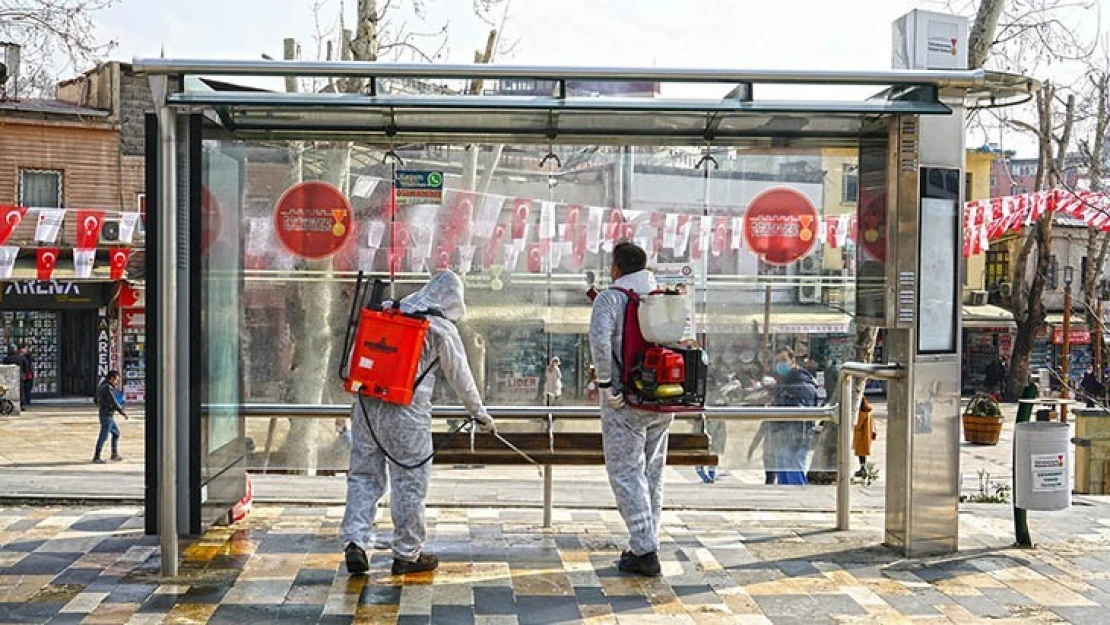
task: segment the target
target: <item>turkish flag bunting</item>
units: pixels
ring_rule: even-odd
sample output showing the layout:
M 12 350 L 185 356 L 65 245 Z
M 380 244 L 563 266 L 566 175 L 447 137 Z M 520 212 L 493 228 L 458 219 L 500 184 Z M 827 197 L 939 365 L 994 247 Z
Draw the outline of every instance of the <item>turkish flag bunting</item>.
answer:
M 37 248 L 37 276 L 39 281 L 45 281 L 50 280 L 58 261 L 59 249 L 55 247 Z
M 111 280 L 115 281 L 123 279 L 126 271 L 126 267 L 131 254 L 131 248 L 113 248 L 110 252 L 110 274 Z
M 27 211 L 25 207 L 10 205 L 0 205 L 0 245 L 4 245 L 16 228 L 21 222 Z
M 99 242 L 100 233 L 104 219 L 104 211 L 100 210 L 93 210 L 79 209 L 75 211 L 76 217 L 76 249 L 95 249 Z

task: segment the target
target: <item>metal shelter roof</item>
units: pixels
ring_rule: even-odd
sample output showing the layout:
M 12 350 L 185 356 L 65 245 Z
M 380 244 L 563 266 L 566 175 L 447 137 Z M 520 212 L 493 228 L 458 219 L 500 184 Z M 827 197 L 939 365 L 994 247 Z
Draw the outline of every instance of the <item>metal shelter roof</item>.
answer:
M 943 115 L 952 112 L 944 101 L 961 100 L 970 106 L 1001 106 L 1028 98 L 1040 88 L 1037 81 L 1024 77 L 981 70 L 955 71 L 832 71 L 569 67 L 500 65 L 455 65 L 342 62 L 136 59 L 132 66 L 140 74 L 175 76 L 360 78 L 365 86 L 360 93 L 292 93 L 260 91 L 226 82 L 217 90 L 199 81 L 181 80 L 182 88 L 166 96 L 170 106 L 215 112 L 223 125 L 242 136 L 291 137 L 334 135 L 402 142 L 459 140 L 499 142 L 556 141 L 563 143 L 774 143 L 793 145 L 841 140 L 849 143 L 869 131 L 882 132 L 875 121 L 897 115 Z M 385 87 L 392 80 L 497 80 L 514 78 L 553 81 L 553 95 L 528 97 L 496 95 L 384 93 Z M 639 82 L 722 84 L 732 90 L 722 99 L 599 97 L 568 97 L 566 84 L 573 81 L 624 83 Z M 860 100 L 758 100 L 759 86 L 771 84 L 813 86 L 853 85 L 880 88 L 878 95 Z

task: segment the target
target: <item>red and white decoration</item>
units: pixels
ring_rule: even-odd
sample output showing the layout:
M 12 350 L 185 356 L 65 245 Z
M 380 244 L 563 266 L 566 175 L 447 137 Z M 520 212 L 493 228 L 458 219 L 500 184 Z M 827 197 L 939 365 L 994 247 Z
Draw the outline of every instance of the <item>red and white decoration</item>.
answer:
M 16 246 L 0 246 L 0 279 L 10 279 L 12 274 L 18 253 L 20 248 Z
M 98 210 L 91 210 L 79 209 L 75 211 L 76 221 L 76 243 L 75 248 L 82 250 L 95 249 L 99 242 L 100 233 L 104 220 L 104 211 Z
M 91 278 L 93 269 L 95 264 L 96 249 L 73 249 L 73 256 L 75 277 L 79 279 L 87 279 Z
M 113 281 L 121 280 L 125 277 L 127 264 L 131 254 L 131 248 L 112 248 L 109 254 L 110 264 L 110 276 Z
M 39 281 L 47 281 L 51 279 L 57 264 L 59 253 L 59 249 L 55 247 L 37 248 L 37 277 Z
M 57 209 L 37 208 L 38 218 L 36 225 L 35 240 L 39 243 L 54 244 L 61 229 L 66 211 L 65 209 Z
M 965 257 L 981 254 L 988 250 L 990 241 L 997 239 L 1009 232 L 1018 231 L 1049 213 L 1057 212 L 1082 221 L 1086 226 L 1103 231 L 1110 231 L 1110 194 L 1090 192 L 1077 192 L 1061 189 L 968 202 L 964 206 L 964 246 L 963 253 Z

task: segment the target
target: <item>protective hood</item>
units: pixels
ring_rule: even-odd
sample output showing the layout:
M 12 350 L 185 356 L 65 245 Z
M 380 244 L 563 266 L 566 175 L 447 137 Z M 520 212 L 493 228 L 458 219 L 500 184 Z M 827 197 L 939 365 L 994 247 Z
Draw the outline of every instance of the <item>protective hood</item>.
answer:
M 614 286 L 630 290 L 640 295 L 645 295 L 656 289 L 656 283 L 653 274 L 644 269 L 633 273 L 624 275 L 620 277 L 611 284 Z
M 413 313 L 436 310 L 442 313 L 444 317 L 453 322 L 457 321 L 466 315 L 466 309 L 464 299 L 464 285 L 460 278 L 449 269 L 436 275 L 420 290 L 402 299 L 400 305 L 402 312 Z

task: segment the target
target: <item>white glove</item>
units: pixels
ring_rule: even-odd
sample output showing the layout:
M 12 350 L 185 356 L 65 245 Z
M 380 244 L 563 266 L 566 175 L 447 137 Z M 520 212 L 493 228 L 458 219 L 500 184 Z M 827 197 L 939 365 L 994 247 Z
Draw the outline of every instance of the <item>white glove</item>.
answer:
M 612 408 L 618 410 L 624 408 L 626 405 L 626 401 L 623 395 L 615 389 L 610 388 L 605 397 L 606 403 Z
M 478 431 L 484 434 L 492 434 L 496 433 L 496 427 L 493 419 L 488 413 L 482 412 L 477 415 L 473 416 L 478 428 Z

